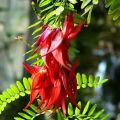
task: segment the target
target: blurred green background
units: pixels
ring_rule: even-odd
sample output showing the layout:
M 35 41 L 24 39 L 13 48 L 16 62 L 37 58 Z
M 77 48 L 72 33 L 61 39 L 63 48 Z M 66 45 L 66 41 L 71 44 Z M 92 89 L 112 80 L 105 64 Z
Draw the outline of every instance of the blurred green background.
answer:
M 99 108 L 104 108 L 108 114 L 110 112 L 110 116 L 109 120 L 120 120 L 120 27 L 116 26 L 109 16 L 107 14 L 107 8 L 106 10 L 102 1 L 93 10 L 91 24 L 87 27 L 84 26 L 81 33 L 77 37 L 71 44 L 71 47 L 69 51 L 71 60 L 78 58 L 79 64 L 76 70 L 76 72 L 84 73 L 88 74 L 99 75 L 103 78 L 109 78 L 109 81 L 102 87 L 98 89 L 89 91 L 89 89 L 85 91 L 81 90 L 80 92 L 79 99 L 85 103 L 88 99 L 91 99 L 92 103 L 98 103 Z M 24 56 L 25 51 L 29 49 L 27 43 L 32 44 L 35 40 L 31 34 L 32 34 L 33 29 L 27 29 L 28 26 L 36 21 L 36 18 L 31 7 L 31 0 L 0 0 L 0 91 L 7 89 L 11 83 L 15 83 L 16 80 L 21 80 L 23 75 L 26 76 L 24 72 L 22 64 L 26 56 Z M 18 111 L 22 110 L 29 100 L 28 96 L 18 100 L 8 105 L 6 109 L 0 117 L 0 120 L 12 120 L 13 116 L 17 115 Z M 18 39 L 18 36 L 22 36 L 23 40 Z M 79 5 L 76 5 L 76 7 L 79 11 Z

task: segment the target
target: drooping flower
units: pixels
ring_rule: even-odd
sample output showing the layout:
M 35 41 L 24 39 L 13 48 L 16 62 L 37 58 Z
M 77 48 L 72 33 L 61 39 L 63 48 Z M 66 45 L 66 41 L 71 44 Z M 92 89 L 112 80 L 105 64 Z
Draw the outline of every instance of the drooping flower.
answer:
M 53 106 L 54 106 L 53 111 L 54 112 L 61 106 L 64 113 L 65 115 L 66 113 L 66 109 L 65 102 L 67 95 L 71 102 L 76 106 L 77 106 L 77 104 L 75 100 L 76 92 L 77 88 L 76 83 L 74 71 L 70 71 L 64 68 L 61 68 L 61 67 L 57 61 L 53 58 L 53 61 L 50 62 L 51 69 L 49 69 L 45 66 L 41 66 L 43 67 L 33 65 L 33 67 L 30 67 L 26 64 L 24 64 L 24 66 L 31 75 L 32 81 L 31 91 L 30 96 L 30 100 L 26 108 L 30 106 L 32 104 L 36 97 L 40 97 L 41 100 L 38 106 L 38 107 L 42 107 L 40 106 L 43 105 L 41 112 L 43 112 L 49 109 Z
M 52 53 L 52 54 L 57 61 L 63 66 L 68 69 L 70 69 L 71 66 L 69 65 L 71 64 L 68 56 L 68 50 L 70 41 L 74 39 L 79 32 L 81 31 L 83 23 L 85 22 L 83 20 L 79 25 L 75 26 L 74 25 L 74 21 L 72 12 L 71 11 L 70 15 L 66 15 L 64 22 L 64 23 L 63 27 L 61 31 L 56 28 L 52 29 L 51 28 L 47 26 L 43 26 L 43 32 L 40 37 L 36 42 L 37 46 L 38 44 L 37 51 L 39 47 L 40 51 L 41 51 L 41 55 L 46 65 L 47 65 L 46 57 L 51 56 L 46 54 Z
M 57 28 L 52 29 L 46 25 L 43 26 L 42 34 L 36 42 L 36 46 L 37 44 L 38 46 L 34 51 L 34 53 L 39 50 L 40 50 L 40 55 L 44 62 L 44 66 L 38 66 L 34 65 L 31 67 L 27 66 L 29 65 L 24 64 L 24 66 L 28 71 L 31 75 L 32 81 L 31 92 L 30 97 L 30 101 L 26 107 L 30 106 L 36 97 L 40 97 L 41 100 L 38 106 L 38 108 L 42 106 L 41 111 L 42 112 L 43 112 L 49 109 L 53 106 L 53 112 L 54 112 L 60 107 L 62 107 L 63 113 L 66 114 L 66 110 L 65 101 L 67 96 L 74 105 L 79 108 L 75 99 L 77 91 L 77 86 L 74 69 L 74 65 L 71 62 L 68 55 L 69 44 L 76 36 L 81 30 L 83 22 L 83 20 L 79 25 L 75 26 L 74 25 L 74 20 L 73 15 L 71 12 L 70 15 L 66 15 L 64 22 L 64 24 L 62 30 L 58 30 Z

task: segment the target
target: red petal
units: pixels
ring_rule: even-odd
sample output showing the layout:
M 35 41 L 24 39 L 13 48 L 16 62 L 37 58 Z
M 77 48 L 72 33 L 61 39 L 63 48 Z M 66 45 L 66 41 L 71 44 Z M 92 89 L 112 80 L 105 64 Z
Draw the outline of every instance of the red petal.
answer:
M 61 88 L 61 83 L 59 79 L 55 81 L 54 86 L 52 89 L 51 96 L 47 105 L 42 111 L 42 112 L 49 109 L 56 101 L 58 98 L 60 94 Z
M 40 51 L 40 45 L 36 48 L 35 48 L 32 54 L 32 55 L 36 54 L 39 49 Z
M 73 17 L 73 13 L 71 11 L 69 18 L 69 29 L 68 30 L 70 34 L 71 32 L 74 28 L 74 22 Z
M 68 15 L 65 16 L 64 24 L 62 30 L 62 32 L 65 38 L 68 34 L 68 30 L 69 24 L 68 19 L 69 21 Z
M 49 27 L 46 25 L 42 25 L 42 31 L 43 33 L 46 29 L 47 28 Z
M 62 32 L 58 32 L 56 36 L 54 36 L 56 37 L 52 39 L 50 47 L 48 51 L 44 54 L 42 54 L 42 56 L 46 55 L 51 52 L 55 50 L 62 42 L 63 40 L 63 36 Z
M 66 116 L 66 106 L 65 105 L 66 93 L 64 89 L 61 89 L 60 96 L 59 94 L 59 99 L 56 101 L 54 109 L 52 111 L 53 114 L 61 105 L 62 107 L 63 112 Z
M 40 71 L 41 68 L 44 68 L 42 67 L 34 64 L 32 65 L 34 69 L 36 72 Z
M 65 73 L 63 73 L 63 77 L 62 80 L 66 93 L 67 93 L 70 100 L 74 105 L 80 109 L 80 107 L 78 106 L 74 96 L 72 93 L 71 89 L 68 88 L 68 84 L 69 84 L 66 77 Z
M 52 52 L 52 53 L 55 59 L 63 66 L 69 70 L 70 70 L 70 67 L 67 66 L 68 58 L 66 57 L 68 57 L 66 53 L 65 52 L 67 51 L 63 51 L 61 47 L 59 47 Z M 65 57 L 65 55 L 66 55 L 66 56 Z
M 46 73 L 46 71 L 44 72 L 45 71 L 42 72 L 41 70 L 39 73 L 38 71 L 35 75 L 34 73 L 31 78 L 32 78 L 32 89 L 38 89 L 42 88 L 42 84 L 43 84 Z
M 24 68 L 31 74 L 34 74 L 35 73 L 34 69 L 28 66 L 27 64 L 23 63 Z
M 30 96 L 30 101 L 25 108 L 26 109 L 30 106 L 38 94 L 39 92 L 39 90 L 32 90 Z
M 48 66 L 47 59 L 48 58 L 49 60 L 50 55 L 46 56 L 42 56 L 47 53 L 49 46 L 45 46 L 42 48 L 41 49 L 40 53 L 41 55 L 45 65 Z
M 69 77 L 68 78 L 69 82 L 68 86 L 71 91 L 71 92 L 75 98 L 77 90 L 77 83 L 74 72 L 71 70 L 70 74 L 69 72 Z
M 68 36 L 67 39 L 69 42 L 75 38 L 77 34 L 81 31 L 83 23 L 84 23 L 83 19 L 82 21 L 79 25 L 74 28 Z
M 70 16 L 66 15 L 65 17 L 64 24 L 62 30 L 64 37 L 65 39 L 73 29 L 74 27 L 74 22 L 72 13 L 71 11 Z
M 48 27 L 47 27 L 38 39 L 35 44 L 38 45 L 46 39 L 47 39 L 47 36 L 48 38 L 51 33 L 52 31 L 52 29 L 51 29 Z

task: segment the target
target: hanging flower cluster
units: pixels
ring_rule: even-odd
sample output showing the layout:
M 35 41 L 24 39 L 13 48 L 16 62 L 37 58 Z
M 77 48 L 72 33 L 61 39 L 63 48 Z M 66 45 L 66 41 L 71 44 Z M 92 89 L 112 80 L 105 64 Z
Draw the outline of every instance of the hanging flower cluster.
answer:
M 32 65 L 32 67 L 31 67 L 26 64 L 24 64 L 24 66 L 31 75 L 32 81 L 30 100 L 26 108 L 31 105 L 34 100 L 36 97 L 40 97 L 41 100 L 38 106 L 38 107 L 42 107 L 41 112 L 43 112 L 53 107 L 53 112 L 54 112 L 60 107 L 62 107 L 63 113 L 66 114 L 66 105 L 65 107 L 66 96 L 68 96 L 68 97 L 73 104 L 78 108 L 75 98 L 77 90 L 77 85 L 75 76 L 74 67 L 70 61 L 68 55 L 68 50 L 70 41 L 73 40 L 80 31 L 84 22 L 82 21 L 79 25 L 75 26 L 74 25 L 74 20 L 73 15 L 71 12 L 70 15 L 66 15 L 62 29 L 61 31 L 57 28 L 52 29 L 46 25 L 43 25 L 42 32 L 41 36 L 39 38 L 36 42 L 37 47 L 34 52 L 40 50 L 40 55 L 44 62 L 44 66 L 40 66 Z

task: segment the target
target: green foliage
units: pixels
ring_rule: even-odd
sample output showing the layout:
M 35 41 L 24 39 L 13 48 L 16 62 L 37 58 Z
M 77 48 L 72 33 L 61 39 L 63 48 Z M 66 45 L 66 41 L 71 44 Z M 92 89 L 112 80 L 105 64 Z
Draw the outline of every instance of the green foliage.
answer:
M 32 6 L 35 13 L 37 15 L 38 21 L 33 24 L 32 25 L 27 28 L 29 28 L 38 27 L 33 31 L 32 35 L 35 35 L 35 38 L 38 38 L 41 30 L 42 29 L 41 24 L 46 24 L 51 27 L 56 27 L 61 28 L 65 14 L 71 12 L 69 11 L 74 11 L 75 14 L 76 12 L 75 24 L 80 22 L 83 18 L 85 19 L 87 24 L 90 24 L 91 20 L 91 17 L 94 6 L 98 5 L 100 0 L 80 0 L 81 2 L 80 8 L 82 9 L 81 13 L 78 13 L 74 6 L 75 6 L 76 3 L 80 3 L 79 1 L 75 0 L 53 0 L 37 0 L 37 3 L 32 2 Z M 109 6 L 108 14 L 112 16 L 113 20 L 116 21 L 117 24 L 120 25 L 120 0 L 104 0 L 105 6 L 107 9 Z
M 93 0 L 80 0 L 82 1 L 81 8 L 82 9 L 85 11 L 83 12 L 82 16 L 87 16 L 87 24 L 90 24 L 91 19 L 91 15 L 93 8 L 93 6 L 97 4 L 98 3 Z
M 75 4 L 77 3 L 77 0 L 68 0 L 70 3 Z
M 54 27 L 52 26 L 53 24 L 54 23 L 55 23 L 54 26 L 58 24 L 60 22 L 59 19 L 58 19 L 63 12 L 64 10 L 64 3 L 62 2 L 57 1 L 57 0 L 54 2 L 51 0 L 41 0 L 37 1 L 37 3 L 36 5 L 33 1 L 32 4 L 32 6 L 36 6 L 38 7 L 35 7 L 39 9 L 37 10 L 39 14 L 37 14 L 37 15 L 39 19 L 37 22 L 27 28 L 30 28 L 35 27 L 39 25 L 39 27 L 33 31 L 32 35 L 34 35 L 39 32 L 41 31 L 42 27 L 40 27 L 40 24 L 47 24 L 51 26 Z
M 82 75 L 79 73 L 78 72 L 76 76 L 78 87 L 77 85 L 77 89 L 89 87 L 91 88 L 95 88 L 104 83 L 108 81 L 108 79 L 105 79 L 99 82 L 100 78 L 99 76 L 94 78 L 93 75 L 91 75 L 87 76 L 86 74 L 82 74 Z
M 108 14 L 112 16 L 113 20 L 116 21 L 117 25 L 119 25 L 120 27 L 120 0 L 105 0 L 105 7 L 108 8 L 109 8 L 108 13 Z
M 77 12 L 74 8 L 74 4 L 78 3 L 77 2 L 76 0 L 69 0 L 69 2 L 65 0 L 38 0 L 37 3 L 32 2 L 32 5 L 34 9 L 36 14 L 38 17 L 38 21 L 33 24 L 27 28 L 39 27 L 37 28 L 33 31 L 32 35 L 35 35 L 35 38 L 39 37 L 38 32 L 40 35 L 41 28 L 42 30 L 41 24 L 46 24 L 51 27 L 56 27 L 61 28 L 62 24 L 63 26 L 63 21 L 66 14 L 66 13 L 70 13 L 70 11 L 74 11 L 77 15 L 77 17 L 75 21 L 75 23 L 78 23 L 78 20 L 80 23 L 82 16 L 81 18 L 80 14 L 77 14 Z
M 90 103 L 90 101 L 88 101 L 84 107 L 84 109 L 81 105 L 81 103 L 79 100 L 78 104 L 81 109 L 80 110 L 77 108 L 73 109 L 73 107 L 71 103 L 69 103 L 68 108 L 68 116 L 69 114 L 68 118 L 73 118 L 75 120 L 96 120 L 97 119 L 102 120 L 106 120 L 108 118 L 109 114 L 104 114 L 104 109 L 100 110 L 96 110 L 97 106 L 96 104 L 91 106 Z
M 14 117 L 14 120 L 32 120 L 39 115 L 40 115 L 40 111 L 36 106 L 32 104 L 29 108 L 30 109 L 26 109 L 22 111 L 24 112 L 19 112 L 18 114 L 19 116 L 18 117 Z
M 20 96 L 24 97 L 26 94 L 30 94 L 31 79 L 32 78 L 28 78 L 28 79 L 24 77 L 23 79 L 23 83 L 19 81 L 16 82 L 16 85 L 11 84 L 10 87 L 11 88 L 9 88 L 5 91 L 2 92 L 2 94 L 0 94 L 0 115 L 2 112 L 2 110 L 3 112 L 7 104 L 12 102 L 16 100 L 17 98 L 18 100 Z
M 73 107 L 71 103 L 69 103 L 68 106 L 68 113 L 71 117 L 73 114 Z

